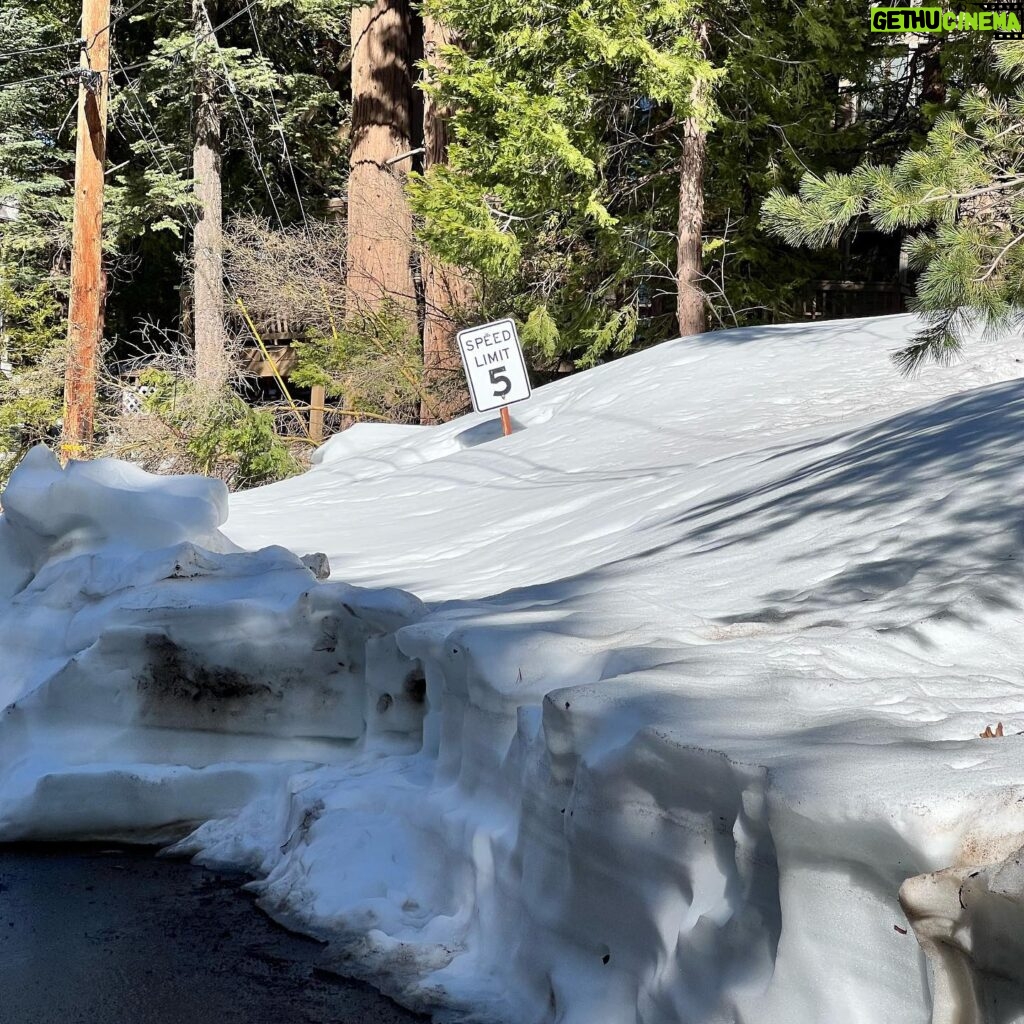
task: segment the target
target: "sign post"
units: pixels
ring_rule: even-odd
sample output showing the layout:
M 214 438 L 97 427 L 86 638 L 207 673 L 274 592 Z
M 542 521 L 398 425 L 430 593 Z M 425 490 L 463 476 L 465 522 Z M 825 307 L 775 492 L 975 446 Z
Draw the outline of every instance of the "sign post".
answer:
M 510 318 L 459 331 L 457 339 L 475 411 L 483 412 L 499 408 L 504 435 L 510 434 L 512 429 L 508 406 L 529 398 L 531 391 L 525 361 L 515 325 Z

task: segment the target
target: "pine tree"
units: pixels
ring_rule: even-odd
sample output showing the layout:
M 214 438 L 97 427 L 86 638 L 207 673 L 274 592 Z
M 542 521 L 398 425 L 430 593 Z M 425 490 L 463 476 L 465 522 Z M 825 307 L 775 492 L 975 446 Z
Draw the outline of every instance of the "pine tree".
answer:
M 767 227 L 791 244 L 821 247 L 836 243 L 847 229 L 864 217 L 884 232 L 909 231 L 910 266 L 919 271 L 916 304 L 926 324 L 912 344 L 896 355 L 897 364 L 907 372 L 929 358 L 944 364 L 958 355 L 968 329 L 980 322 L 991 332 L 1021 328 L 1024 319 L 1024 42 L 1002 43 L 996 54 L 997 67 L 1007 77 L 1002 89 L 983 88 L 965 94 L 957 111 L 941 114 L 921 148 L 907 150 L 892 166 L 865 163 L 849 174 L 829 173 L 804 177 L 797 196 L 778 189 L 771 194 L 763 209 Z
M 702 114 L 707 108 L 710 83 L 702 76 L 695 76 L 690 93 L 690 111 L 682 118 L 681 149 L 679 164 L 679 212 L 677 226 L 675 276 L 676 280 L 676 315 L 678 329 L 681 337 L 701 333 L 706 329 L 706 301 L 703 286 L 703 244 L 705 221 L 705 183 L 708 144 L 707 131 Z M 696 21 L 694 31 L 702 53 L 707 53 L 709 28 L 706 21 Z
M 61 415 L 63 356 L 67 328 L 65 316 L 69 266 L 71 197 L 74 155 L 72 120 L 78 90 L 61 77 L 77 59 L 77 48 L 67 37 L 66 25 L 75 23 L 69 4 L 21 5 L 0 11 L 0 49 L 7 57 L 0 65 L 0 199 L 6 215 L 0 219 L 0 346 L 11 372 L 0 371 L 0 483 L 4 480 L 22 453 L 33 444 L 47 439 Z
M 799 11 L 764 0 L 710 0 L 642 5 L 596 0 L 542 9 L 528 3 L 480 4 L 462 0 L 427 0 L 426 10 L 456 30 L 462 44 L 428 88 L 452 107 L 450 162 L 411 182 L 412 202 L 431 258 L 466 268 L 476 280 L 480 316 L 515 314 L 522 322 L 537 365 L 562 352 L 582 366 L 628 347 L 702 329 L 707 315 L 717 327 L 798 317 L 810 281 L 828 275 L 829 259 L 795 252 L 760 228 L 760 206 L 772 188 L 794 187 L 805 171 L 851 170 L 865 151 L 884 160 L 922 134 L 938 111 L 938 63 L 954 91 L 966 76 L 961 44 L 928 49 L 929 102 L 913 101 L 925 70 L 914 56 L 895 77 L 878 72 L 900 63 L 892 40 L 867 32 L 861 0 L 805 0 Z M 865 107 L 852 123 L 843 114 L 852 93 L 860 96 Z
M 705 178 L 704 287 L 713 326 L 726 327 L 798 318 L 811 281 L 829 276 L 833 259 L 795 251 L 764 231 L 759 224 L 761 203 L 772 188 L 794 188 L 806 171 L 851 170 L 866 152 L 875 152 L 896 134 L 904 145 L 916 126 L 917 108 L 897 103 L 905 91 L 904 82 L 872 79 L 888 57 L 888 38 L 865 31 L 865 8 L 861 0 L 804 0 L 796 18 L 792 7 L 767 0 L 745 0 L 741 3 L 715 3 L 708 16 L 712 29 L 708 41 L 712 59 L 727 69 L 714 90 L 719 117 L 708 139 L 707 173 Z M 856 95 L 865 107 L 851 120 L 849 106 Z
M 301 220 L 295 182 L 311 211 L 326 197 L 341 194 L 346 179 L 345 138 L 338 133 L 348 118 L 339 34 L 347 38 L 348 0 L 267 0 L 247 11 L 247 4 L 225 1 L 213 15 L 227 23 L 196 46 L 193 0 L 162 4 L 153 1 L 127 10 L 130 4 L 114 5 L 105 236 L 115 281 L 108 309 L 111 334 L 128 335 L 139 312 L 175 321 L 181 249 L 194 219 L 192 158 L 196 124 L 193 82 L 204 68 L 221 120 L 224 210 L 256 212 L 287 223 Z M 33 51 L 37 39 L 60 48 L 0 62 L 0 105 L 5 115 L 0 125 L 0 186 L 5 194 L 18 194 L 31 212 L 3 235 L 37 258 L 42 274 L 48 274 L 47 253 L 65 245 L 74 121 L 64 118 L 75 100 L 74 82 L 57 77 L 76 61 L 77 40 L 71 38 L 77 15 L 72 4 L 25 0 L 0 17 L 0 38 L 11 51 Z M 29 234 L 47 227 L 53 246 L 40 246 Z
M 192 323 L 195 352 L 196 378 L 203 388 L 213 390 L 223 387 L 229 376 L 226 333 L 224 322 L 224 283 L 222 153 L 221 118 L 210 51 L 217 43 L 205 44 L 214 25 L 204 0 L 193 0 L 193 27 L 197 50 L 206 50 L 206 60 L 200 60 L 197 54 L 193 91 L 194 113 L 194 134 L 192 168 L 196 206 L 193 234 L 193 265 L 192 282 L 193 312 Z
M 178 285 L 188 273 L 188 245 L 200 200 L 192 167 L 196 122 L 193 84 L 201 67 L 220 115 L 224 210 L 231 213 L 256 211 L 284 224 L 302 220 L 298 192 L 306 209 L 315 210 L 323 198 L 341 194 L 346 178 L 347 79 L 343 69 L 351 0 L 263 0 L 251 8 L 240 0 L 224 0 L 211 12 L 216 28 L 197 47 L 193 0 L 135 5 L 123 0 L 113 4 L 107 191 L 104 222 L 105 258 L 110 284 L 106 322 L 113 359 L 133 351 L 141 321 L 157 321 L 172 332 L 178 328 L 181 309 Z M 6 59 L 0 61 L 0 195 L 19 208 L 17 221 L 0 221 L 0 310 L 14 374 L 10 380 L 0 375 L 0 451 L 12 452 L 47 435 L 61 415 L 59 365 L 65 325 L 76 81 L 62 76 L 78 62 L 75 26 L 80 9 L 68 0 L 22 0 L 0 12 L 0 40 Z

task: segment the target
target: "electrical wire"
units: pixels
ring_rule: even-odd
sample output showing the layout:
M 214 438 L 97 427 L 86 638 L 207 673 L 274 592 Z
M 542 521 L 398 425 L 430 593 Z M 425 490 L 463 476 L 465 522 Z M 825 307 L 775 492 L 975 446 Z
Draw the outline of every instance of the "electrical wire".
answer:
M 148 0 L 137 0 L 132 6 L 114 17 L 104 26 L 97 30 L 90 41 L 85 44 L 85 49 L 91 48 L 102 33 L 109 31 L 118 23 L 128 17 Z
M 249 0 L 248 4 L 221 22 L 216 26 L 212 26 L 208 12 L 204 10 L 207 20 L 211 25 L 210 29 L 202 35 L 190 40 L 181 46 L 160 55 L 161 57 L 178 56 L 216 33 L 247 13 L 256 6 L 259 0 Z M 123 70 L 127 72 L 133 71 L 151 64 L 156 59 L 155 55 L 133 64 L 126 66 Z
M 247 138 L 251 151 L 253 163 L 258 172 L 265 186 L 270 203 L 280 227 L 284 230 L 284 224 L 256 146 L 255 140 L 250 130 L 242 107 L 238 97 L 237 90 L 222 52 L 218 41 L 214 37 L 214 43 L 220 59 L 229 90 L 235 103 L 243 130 Z M 200 0 L 200 5 L 208 23 L 211 27 L 211 32 L 215 32 L 204 1 Z
M 65 49 L 79 48 L 81 44 L 79 40 L 13 51 L 8 51 L 0 54 L 0 60 L 7 60 L 22 56 L 31 55 Z
M 110 30 L 118 23 L 129 16 L 136 10 L 150 0 L 137 0 L 132 6 L 110 20 L 107 24 L 96 31 L 90 41 L 78 40 L 0 53 L 0 61 L 12 59 L 18 57 L 32 55 L 66 49 L 89 49 L 101 34 Z M 23 84 L 21 83 L 4 83 L 8 84 Z
M 183 174 L 175 166 L 169 155 L 170 149 L 162 140 L 152 120 L 138 91 L 139 82 L 127 83 L 120 92 L 133 96 L 152 135 L 151 139 L 145 127 L 134 114 L 126 101 L 123 109 L 138 132 L 141 139 L 151 147 L 157 155 L 157 161 L 165 160 L 172 177 L 181 178 Z M 182 207 L 182 215 L 191 228 L 195 223 L 187 207 Z M 118 55 L 114 52 L 113 56 L 119 71 L 123 74 L 123 66 Z
M 176 57 L 213 35 L 218 31 L 245 15 L 260 1 L 250 0 L 245 6 L 215 26 L 211 26 L 208 31 L 183 45 L 160 56 L 165 57 Z M 16 88 L 27 84 L 76 76 L 78 68 L 70 68 L 63 72 L 46 74 L 8 82 L 0 82 L 0 89 Z M 156 54 L 145 59 L 123 67 L 123 74 L 148 66 L 156 60 Z M 101 32 L 125 17 L 144 1 L 139 0 L 136 4 L 98 31 Z M 67 46 L 82 46 L 80 41 Z M 209 14 L 204 10 L 209 23 Z
M 0 89 L 5 89 L 14 88 L 33 83 L 52 80 L 76 77 L 80 68 L 70 68 L 62 72 L 53 73 L 26 78 L 8 82 L 0 82 Z
M 274 93 L 272 88 L 270 94 L 276 125 L 281 137 L 283 152 L 288 166 L 305 232 L 309 234 L 309 226 L 304 207 L 294 165 L 291 158 L 287 140 Z M 249 18 L 258 53 L 261 58 L 265 60 L 254 16 L 250 9 Z

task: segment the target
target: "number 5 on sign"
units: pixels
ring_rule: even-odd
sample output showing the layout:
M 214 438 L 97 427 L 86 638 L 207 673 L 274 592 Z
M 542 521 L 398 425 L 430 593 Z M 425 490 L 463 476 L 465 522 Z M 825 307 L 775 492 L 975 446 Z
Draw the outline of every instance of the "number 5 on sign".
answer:
M 530 398 L 531 391 L 524 358 L 514 322 L 510 318 L 461 331 L 456 335 L 475 410 L 482 412 L 500 408 L 506 435 L 512 430 L 505 406 Z

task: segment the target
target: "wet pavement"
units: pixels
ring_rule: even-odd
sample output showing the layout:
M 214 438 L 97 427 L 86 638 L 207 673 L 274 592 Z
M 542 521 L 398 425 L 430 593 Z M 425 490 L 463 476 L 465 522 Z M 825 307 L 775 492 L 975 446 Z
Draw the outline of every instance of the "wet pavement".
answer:
M 406 1012 L 365 985 L 336 978 L 317 967 L 323 947 L 274 925 L 239 888 L 244 877 L 199 869 L 183 862 L 155 859 L 151 852 L 108 847 L 0 846 L 0 1024 L 415 1024 L 426 1019 Z

